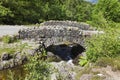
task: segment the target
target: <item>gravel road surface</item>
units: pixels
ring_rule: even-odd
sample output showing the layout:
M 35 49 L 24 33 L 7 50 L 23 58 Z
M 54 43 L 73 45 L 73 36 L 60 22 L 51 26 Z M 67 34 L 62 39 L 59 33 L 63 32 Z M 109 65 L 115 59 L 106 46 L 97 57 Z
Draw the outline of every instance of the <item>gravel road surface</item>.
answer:
M 27 27 L 26 27 L 22 25 L 23 26 L 13 25 L 14 26 L 10 25 L 0 25 L 0 37 L 4 36 L 5 35 L 11 35 L 18 34 L 18 32 L 19 30 L 25 28 L 29 28 Z

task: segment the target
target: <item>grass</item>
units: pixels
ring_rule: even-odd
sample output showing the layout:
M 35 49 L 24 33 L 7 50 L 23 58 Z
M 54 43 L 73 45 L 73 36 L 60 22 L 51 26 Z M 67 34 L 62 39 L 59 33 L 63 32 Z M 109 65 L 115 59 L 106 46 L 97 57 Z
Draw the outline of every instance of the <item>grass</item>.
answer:
M 27 43 L 21 44 L 23 43 L 10 44 L 2 43 L 4 44 L 0 46 L 0 55 L 5 52 L 6 53 L 10 54 L 14 54 L 14 53 L 19 51 L 20 52 L 24 51 L 22 50 L 25 49 L 29 48 L 28 44 Z
M 5 52 L 10 54 L 16 52 L 16 49 L 14 48 L 0 48 L 0 54 L 4 53 Z
M 25 67 L 25 70 L 29 71 L 28 72 L 26 75 L 25 80 L 50 80 L 51 69 L 51 65 L 46 61 L 40 60 L 41 55 L 40 57 L 40 55 L 35 55 L 37 56 L 31 57 L 29 59 L 29 64 L 27 64 L 23 67 Z
M 76 80 L 79 80 L 82 75 L 85 74 L 90 74 L 91 73 L 91 69 L 92 69 L 89 65 L 85 65 L 87 66 L 83 66 L 85 67 L 81 70 L 79 70 L 77 71 Z
M 94 78 L 93 76 L 91 80 L 104 80 L 104 77 L 96 76 L 94 76 Z
M 17 36 L 12 36 L 7 35 L 3 36 L 1 39 L 0 37 L 0 41 L 4 42 L 5 43 L 13 43 L 18 41 L 19 40 L 15 37 Z
M 108 57 L 110 58 L 104 57 L 103 57 L 99 59 L 98 60 L 96 63 L 97 66 L 106 67 L 107 65 L 111 66 L 113 71 L 120 70 L 120 61 L 119 63 L 120 59 L 120 56 L 113 58 Z
M 0 37 L 0 41 L 2 41 L 2 37 Z

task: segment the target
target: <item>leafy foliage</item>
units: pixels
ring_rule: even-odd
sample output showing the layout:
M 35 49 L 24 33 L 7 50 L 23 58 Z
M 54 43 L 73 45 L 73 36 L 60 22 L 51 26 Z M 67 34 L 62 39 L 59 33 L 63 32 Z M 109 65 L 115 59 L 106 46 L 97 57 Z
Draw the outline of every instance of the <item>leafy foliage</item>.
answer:
M 39 60 L 40 56 L 36 56 L 38 57 L 34 56 L 32 59 L 31 57 L 29 64 L 28 63 L 25 67 L 28 72 L 27 76 L 26 76 L 25 80 L 49 80 L 50 78 L 51 71 L 50 70 L 50 65 L 45 61 L 43 61 Z
M 0 17 L 6 16 L 8 14 L 12 12 L 7 8 L 5 8 L 5 7 L 1 5 L 1 2 L 0 5 Z
M 5 53 L 14 54 L 14 53 L 19 51 L 20 52 L 24 51 L 23 50 L 23 49 L 27 49 L 28 46 L 27 43 L 21 44 L 23 43 L 16 43 L 19 45 L 16 45 L 12 44 L 14 45 L 8 44 L 4 43 L 6 44 L 1 45 L 0 48 L 0 55 L 5 52 Z
M 40 0 L 34 0 L 30 1 L 26 0 L 1 0 L 1 4 L 0 7 L 1 5 L 0 9 L 1 7 L 0 15 L 2 16 L 1 19 L 1 23 L 8 24 L 30 24 L 42 22 L 48 20 L 70 20 L 85 21 L 90 19 L 91 11 L 91 6 L 92 4 L 87 2 L 83 0 L 54 0 L 50 1 L 46 0 L 48 1 Z
M 6 52 L 10 54 L 12 54 L 17 51 L 16 50 L 15 48 L 0 48 L 0 55 L 4 52 Z
M 86 54 L 87 54 L 87 59 L 94 62 L 99 58 L 102 57 L 112 57 L 112 58 L 116 57 L 120 55 L 119 52 L 120 54 L 120 42 L 119 35 L 120 33 L 116 31 L 115 33 L 115 30 L 110 30 L 109 28 L 109 31 L 106 31 L 106 34 L 98 35 L 96 35 L 87 42 L 88 46 Z
M 17 40 L 16 36 L 12 36 L 14 37 L 7 35 L 6 35 L 2 37 L 2 41 L 5 43 L 12 43 L 17 41 Z
M 104 28 L 102 27 L 107 27 L 112 26 L 108 24 L 112 23 L 116 22 L 114 23 L 119 23 L 120 21 L 120 2 L 117 0 L 99 0 L 98 2 L 94 7 L 92 11 L 92 21 L 91 19 L 92 23 L 90 23 L 94 26 L 100 27 Z
M 88 62 L 86 57 L 80 57 L 79 62 L 79 63 L 81 66 L 85 66 Z
M 120 14 L 120 2 L 119 4 L 118 0 L 99 0 L 98 4 L 95 6 L 94 13 L 96 14 L 100 12 L 102 12 L 105 19 L 110 20 L 108 21 L 120 22 L 120 17 L 119 19 L 120 15 L 119 12 Z
M 105 25 L 101 23 L 107 23 L 109 21 L 116 22 L 120 22 L 120 2 L 117 0 L 97 0 L 99 1 L 95 4 L 93 4 L 84 0 L 54 0 L 50 1 L 46 0 L 34 0 L 30 1 L 26 0 L 1 0 L 0 3 L 0 18 L 1 24 L 32 24 L 42 22 L 48 20 L 73 20 L 85 22 L 87 21 L 91 21 L 95 24 L 100 24 L 100 26 L 103 26 Z
M 11 43 L 12 42 L 12 38 L 8 35 L 4 36 L 3 35 L 2 41 L 5 43 Z

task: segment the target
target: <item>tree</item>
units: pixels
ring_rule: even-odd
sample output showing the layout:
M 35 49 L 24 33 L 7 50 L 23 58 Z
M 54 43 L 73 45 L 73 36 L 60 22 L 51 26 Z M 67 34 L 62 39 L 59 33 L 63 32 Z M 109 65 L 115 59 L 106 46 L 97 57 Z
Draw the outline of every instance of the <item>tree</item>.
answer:
M 1 7 L 0 7 L 1 9 L 2 7 L 0 15 L 5 15 L 1 17 L 1 22 L 3 22 L 5 24 L 32 24 L 42 22 L 48 20 L 73 20 L 82 21 L 86 21 L 91 18 L 89 18 L 91 14 L 91 3 L 89 3 L 83 0 L 51 0 L 53 1 L 49 0 L 31 0 L 33 1 L 27 0 L 1 0 Z
M 117 0 L 99 0 L 95 7 L 93 11 L 93 16 L 95 15 L 99 15 L 97 14 L 102 13 L 104 18 L 108 21 L 120 22 L 120 2 Z M 98 18 L 99 18 L 99 17 L 98 16 Z
M 1 5 L 3 3 L 0 3 L 0 23 L 2 23 L 2 19 L 3 20 L 5 16 L 14 16 L 11 14 L 11 10 L 10 9 L 5 7 Z

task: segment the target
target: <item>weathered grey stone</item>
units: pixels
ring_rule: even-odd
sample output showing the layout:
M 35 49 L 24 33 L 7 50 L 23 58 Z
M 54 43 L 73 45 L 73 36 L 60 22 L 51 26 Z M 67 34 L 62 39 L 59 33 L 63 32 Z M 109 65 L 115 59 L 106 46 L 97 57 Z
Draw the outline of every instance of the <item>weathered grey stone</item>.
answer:
M 80 79 L 81 80 L 91 80 L 93 76 L 91 75 L 93 74 L 85 74 L 81 76 Z
M 75 21 L 56 21 L 50 20 L 52 21 L 47 21 L 41 24 L 42 26 L 45 25 L 43 26 L 48 26 L 53 25 L 51 26 L 55 25 L 54 26 L 56 25 L 69 27 L 68 26 L 76 27 L 87 30 L 90 29 L 90 25 L 89 25 L 85 23 L 79 23 Z
M 0 70 L 1 70 L 14 67 L 22 64 L 26 61 L 27 61 L 27 59 L 26 55 L 19 52 L 16 52 L 13 56 L 12 58 L 8 59 L 9 55 L 5 54 L 2 56 L 6 56 L 4 58 L 6 59 L 1 60 L 0 63 Z
M 47 52 L 47 56 L 50 57 L 55 57 L 55 55 L 51 52 Z
M 0 63 L 0 70 L 4 69 L 3 68 L 3 65 L 1 61 Z
M 21 59 L 22 57 L 20 56 L 22 56 L 21 52 L 17 52 L 13 55 L 15 55 L 14 58 L 17 59 Z
M 6 52 L 2 54 L 1 57 L 1 61 L 8 60 L 12 58 L 12 57 L 8 52 L 7 54 Z
M 66 62 L 63 61 L 59 62 L 55 62 L 49 63 L 55 68 L 53 69 L 57 71 L 55 72 L 54 70 L 54 72 L 51 76 L 51 80 L 60 80 L 58 79 L 63 80 L 76 80 L 76 71 L 75 71 L 77 67 L 78 66 L 76 66 L 71 62 Z
M 27 56 L 25 54 L 18 52 L 16 52 L 14 57 L 14 61 L 15 65 L 19 65 L 25 63 L 23 62 L 27 61 Z
M 27 52 L 29 57 L 30 54 L 30 56 L 34 56 L 36 52 L 37 51 L 33 49 L 29 49 L 25 52 Z
M 1 65 L 2 64 L 3 65 L 3 69 L 5 69 L 9 68 L 9 64 L 10 65 L 8 61 L 2 61 Z
M 9 67 L 11 68 L 15 66 L 14 63 L 14 59 L 10 59 L 9 62 Z
M 80 43 L 84 41 L 79 38 L 83 38 L 83 36 L 86 36 L 83 31 L 86 30 L 90 30 L 91 32 L 90 26 L 86 24 L 80 23 L 73 21 L 48 21 L 41 24 L 43 25 L 37 28 L 34 28 L 23 30 L 22 29 L 19 33 L 20 38 L 25 39 L 31 39 L 31 40 L 33 39 L 37 41 L 38 40 L 44 41 L 44 42 L 46 46 L 60 42 L 68 41 L 73 42 L 80 44 L 82 44 Z M 89 36 L 88 34 L 87 36 Z

